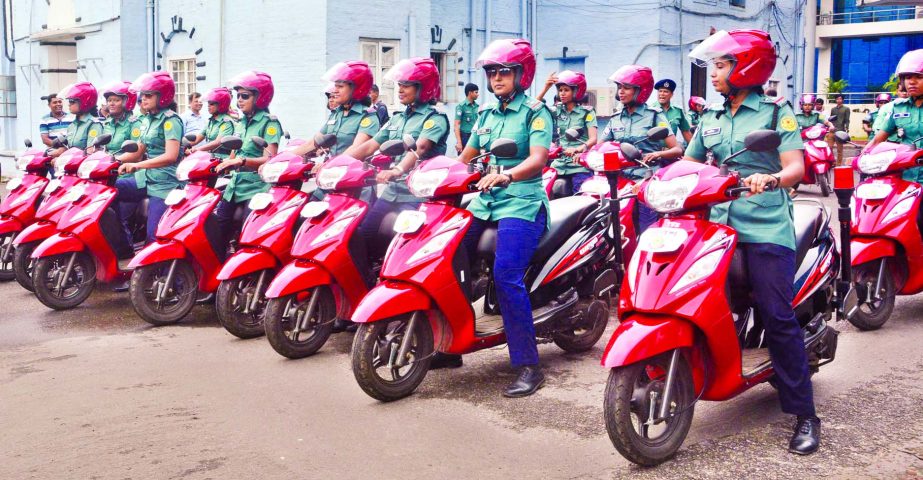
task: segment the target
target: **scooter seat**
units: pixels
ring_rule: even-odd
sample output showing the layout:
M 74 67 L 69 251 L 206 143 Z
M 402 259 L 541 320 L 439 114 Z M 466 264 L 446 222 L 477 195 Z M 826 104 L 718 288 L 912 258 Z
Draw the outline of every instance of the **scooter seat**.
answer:
M 532 259 L 541 259 L 550 257 L 566 240 L 570 238 L 587 215 L 597 207 L 597 201 L 591 197 L 583 196 L 572 196 L 553 200 L 550 202 L 549 229 L 541 238 Z M 483 257 L 484 255 L 493 256 L 496 250 L 497 230 L 495 225 L 485 229 L 478 244 L 478 254 Z
M 794 202 L 794 209 L 793 207 L 796 253 L 796 269 L 798 268 L 808 252 L 815 243 L 820 234 L 825 222 L 825 217 L 822 206 L 814 202 Z

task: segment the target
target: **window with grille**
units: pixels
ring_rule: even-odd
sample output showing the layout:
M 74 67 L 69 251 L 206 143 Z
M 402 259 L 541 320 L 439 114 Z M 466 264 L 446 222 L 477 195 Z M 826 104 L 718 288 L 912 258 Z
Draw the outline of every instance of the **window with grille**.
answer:
M 16 106 L 15 76 L 0 76 L 0 117 L 16 117 L 17 113 Z
M 374 76 L 375 83 L 380 87 L 380 100 L 390 107 L 397 107 L 398 100 L 396 83 L 384 79 L 384 75 L 399 59 L 400 40 L 360 39 L 360 51 L 361 59 L 369 64 Z
M 175 100 L 180 114 L 186 111 L 188 107 L 188 94 L 192 92 L 196 91 L 196 62 L 195 57 L 190 57 L 186 58 L 178 58 L 170 59 L 168 63 L 169 69 L 176 86 L 175 95 Z
M 445 103 L 454 103 L 462 100 L 459 85 L 459 80 L 457 60 L 457 53 L 453 52 L 446 52 L 432 51 L 431 56 L 439 69 L 441 84 L 441 96 L 439 100 Z

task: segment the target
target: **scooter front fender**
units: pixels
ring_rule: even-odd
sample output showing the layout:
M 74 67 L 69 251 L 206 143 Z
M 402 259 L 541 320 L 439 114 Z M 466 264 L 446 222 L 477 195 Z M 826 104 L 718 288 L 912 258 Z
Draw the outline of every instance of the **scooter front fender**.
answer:
M 333 279 L 329 272 L 318 264 L 300 260 L 290 263 L 281 269 L 267 288 L 265 296 L 268 298 L 280 298 L 310 289 L 319 285 L 329 285 L 333 283 Z
M 885 238 L 875 238 L 853 237 L 850 243 L 851 257 L 851 265 L 855 266 L 873 261 L 882 258 L 896 256 L 897 250 L 896 244 L 893 240 Z
M 278 265 L 274 256 L 270 253 L 261 249 L 250 247 L 246 247 L 233 254 L 225 263 L 216 277 L 220 281 L 226 280 L 262 270 L 274 268 Z
M 48 221 L 40 221 L 28 226 L 19 233 L 13 241 L 14 245 L 20 245 L 38 241 L 42 241 L 54 235 L 57 231 L 55 223 Z
M 633 314 L 621 322 L 613 334 L 607 346 L 601 363 L 604 367 L 611 368 L 628 365 L 677 348 L 692 347 L 694 342 L 694 329 L 690 322 L 676 317 L 668 316 L 656 316 L 637 313 Z
M 23 225 L 20 221 L 12 217 L 4 217 L 0 219 L 0 235 L 3 235 L 19 231 L 23 229 Z
M 170 260 L 182 259 L 186 257 L 187 251 L 185 247 L 179 242 L 175 240 L 159 240 L 146 246 L 134 256 L 128 266 L 129 270 Z
M 39 244 L 33 252 L 31 256 L 36 259 L 67 253 L 81 252 L 87 248 L 80 239 L 74 236 L 65 236 L 60 233 L 56 233 Z
M 353 314 L 351 320 L 357 323 L 369 323 L 420 310 L 427 310 L 432 307 L 432 303 L 428 295 L 415 285 L 391 281 L 384 281 L 376 286 L 363 297 Z
M 814 171 L 816 175 L 823 175 L 830 170 L 830 164 L 822 161 L 817 161 L 812 166 Z

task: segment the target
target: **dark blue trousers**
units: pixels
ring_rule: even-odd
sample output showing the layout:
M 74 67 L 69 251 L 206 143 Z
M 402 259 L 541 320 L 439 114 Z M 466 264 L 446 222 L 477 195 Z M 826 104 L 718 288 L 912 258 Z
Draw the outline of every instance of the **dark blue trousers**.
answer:
M 383 255 L 387 248 L 387 244 L 379 245 L 376 241 L 381 224 L 385 216 L 391 212 L 399 212 L 407 210 L 416 210 L 420 204 L 419 202 L 393 202 L 381 199 L 379 199 L 373 203 L 359 227 L 359 233 L 364 241 L 368 252 L 371 258 L 377 258 Z
M 571 175 L 572 189 L 571 195 L 576 195 L 580 193 L 580 190 L 583 183 L 593 177 L 593 174 L 589 172 L 579 172 Z
M 643 203 L 639 201 L 635 203 L 638 207 L 638 228 L 637 233 L 639 235 L 656 222 L 659 217 L 657 212 Z
M 251 212 L 248 206 L 249 200 L 234 203 L 221 199 L 216 207 L 214 213 L 220 230 L 222 235 L 223 241 L 222 245 L 228 245 L 232 239 L 231 236 L 234 232 L 234 227 L 233 222 L 235 210 L 241 206 L 244 210 L 242 216 L 244 222 Z
M 149 199 L 148 206 L 146 232 L 146 243 L 151 243 L 154 239 L 158 223 L 167 209 L 165 199 L 147 195 L 146 189 L 138 188 L 136 181 L 133 177 L 116 179 L 115 186 L 118 191 L 117 201 L 119 217 L 129 245 L 134 244 L 128 219 L 137 211 L 138 206 L 145 198 Z
M 534 222 L 513 218 L 499 219 L 497 243 L 493 272 L 493 277 L 503 321 L 512 367 L 535 365 L 539 363 L 531 304 L 528 291 L 524 282 L 524 278 L 532 257 L 545 230 L 547 217 L 543 208 L 539 213 Z M 478 240 L 489 222 L 475 218 L 464 239 L 464 244 L 471 253 L 470 257 L 473 262 Z
M 809 416 L 815 415 L 812 386 L 802 330 L 795 316 L 792 306 L 795 292 L 793 284 L 796 268 L 795 251 L 775 244 L 765 243 L 740 243 L 737 248 L 742 249 L 747 263 L 749 278 L 757 308 L 761 317 L 778 389 L 782 411 L 789 414 Z

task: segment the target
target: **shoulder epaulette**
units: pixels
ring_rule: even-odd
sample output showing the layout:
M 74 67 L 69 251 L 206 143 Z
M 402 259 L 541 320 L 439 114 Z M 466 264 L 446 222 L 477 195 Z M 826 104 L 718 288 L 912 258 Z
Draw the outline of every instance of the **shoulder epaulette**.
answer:
M 784 97 L 776 97 L 764 96 L 761 100 L 762 103 L 769 103 L 774 104 L 779 106 L 783 106 L 790 105 L 788 100 Z
M 526 105 L 531 109 L 535 111 L 537 111 L 545 107 L 544 103 L 538 100 L 533 98 L 527 97 L 526 100 Z
M 911 101 L 912 100 L 908 97 L 909 98 L 898 98 L 894 100 L 893 101 L 894 104 L 898 104 L 907 103 Z
M 271 114 L 266 115 L 268 116 L 269 120 L 276 121 L 278 121 L 278 116 Z
M 132 115 L 126 119 L 130 122 L 134 122 L 139 120 L 139 117 L 136 115 Z
M 175 111 L 171 109 L 163 110 L 164 116 L 168 117 L 173 116 L 178 116 L 178 115 Z
M 663 111 L 661 107 L 659 106 L 648 106 L 648 110 L 649 109 L 657 113 L 663 113 Z
M 711 111 L 723 111 L 725 108 L 723 104 L 721 103 L 714 103 L 710 105 L 709 105 L 706 110 Z
M 444 104 L 434 104 L 436 105 L 432 105 L 433 110 L 437 113 L 445 115 L 445 111 Z
M 369 107 L 364 110 L 364 113 L 368 114 L 375 113 L 377 114 L 377 107 L 373 105 Z

